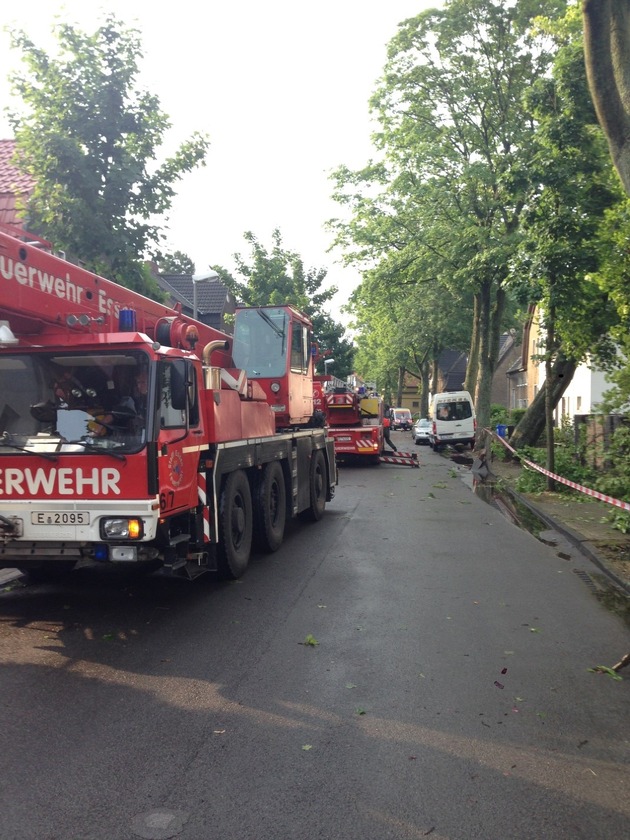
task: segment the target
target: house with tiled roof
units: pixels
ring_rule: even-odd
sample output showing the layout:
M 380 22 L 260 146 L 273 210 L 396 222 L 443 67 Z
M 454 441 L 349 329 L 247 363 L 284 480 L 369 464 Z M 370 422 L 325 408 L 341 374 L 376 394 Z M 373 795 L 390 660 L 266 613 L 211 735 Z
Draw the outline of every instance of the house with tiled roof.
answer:
M 0 229 L 18 236 L 27 229 L 23 209 L 25 203 L 33 189 L 35 182 L 33 178 L 20 172 L 14 162 L 15 140 L 0 140 Z M 197 311 L 199 320 L 220 330 L 231 333 L 231 326 L 225 322 L 225 316 L 235 313 L 235 299 L 220 280 L 201 282 L 197 284 Z M 167 294 L 169 306 L 181 305 L 182 311 L 192 317 L 194 296 L 192 276 L 188 275 L 160 275 L 152 266 L 152 273 L 160 287 Z
M 205 280 L 197 283 L 197 316 L 198 320 L 217 329 L 232 334 L 232 325 L 226 322 L 226 316 L 234 315 L 236 304 L 234 297 L 224 284 L 218 280 Z M 160 287 L 167 295 L 169 305 L 181 304 L 183 314 L 193 316 L 194 285 L 191 275 L 179 275 L 157 274 L 156 279 Z
M 438 380 L 431 392 L 436 393 L 444 391 L 462 390 L 465 378 L 467 362 L 467 354 L 460 351 L 446 349 L 440 354 L 437 366 Z M 409 408 L 412 414 L 418 414 L 420 410 L 420 380 L 408 372 L 405 376 L 400 404 L 404 408 Z
M 501 335 L 499 339 L 499 351 L 492 382 L 491 404 L 500 405 L 509 409 L 513 398 L 511 381 L 507 373 L 512 370 L 514 365 L 520 363 L 522 354 L 520 343 L 520 337 L 514 329 Z
M 446 349 L 439 355 L 437 364 L 438 374 L 438 381 L 433 384 L 432 392 L 437 393 L 460 390 L 464 389 L 464 380 L 466 375 L 467 363 L 467 354 L 461 351 L 456 350 Z
M 492 382 L 491 402 L 507 407 L 511 406 L 511 388 L 517 387 L 508 378 L 508 373 L 516 363 L 521 364 L 521 349 L 514 330 L 500 335 L 498 359 Z M 437 380 L 432 392 L 454 391 L 463 389 L 467 365 L 467 354 L 461 351 L 446 349 L 439 355 L 437 367 Z M 420 380 L 408 373 L 405 377 L 401 406 L 410 408 L 413 414 L 418 413 L 420 408 Z
M 510 397 L 509 408 L 526 408 L 531 404 L 544 383 L 545 378 L 543 325 L 539 307 L 534 304 L 529 307 L 528 316 L 524 324 L 520 358 L 516 360 L 507 373 Z M 556 426 L 560 424 L 563 417 L 573 421 L 576 415 L 587 415 L 596 413 L 605 393 L 611 386 L 608 372 L 598 368 L 590 359 L 579 364 L 554 413 Z
M 0 140 L 0 225 L 9 232 L 16 229 L 19 231 L 24 229 L 24 206 L 33 189 L 35 183 L 32 177 L 21 172 L 14 163 L 14 156 L 16 144 L 14 140 Z

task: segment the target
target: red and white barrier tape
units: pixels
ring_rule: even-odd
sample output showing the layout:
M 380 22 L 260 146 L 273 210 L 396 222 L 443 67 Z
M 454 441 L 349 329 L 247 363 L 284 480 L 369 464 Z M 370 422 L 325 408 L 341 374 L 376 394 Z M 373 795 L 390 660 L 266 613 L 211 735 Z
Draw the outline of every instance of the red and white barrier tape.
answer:
M 524 464 L 530 468 L 539 472 L 573 489 L 606 503 L 630 512 L 630 503 L 619 500 L 601 493 L 592 489 L 568 480 L 547 470 L 534 462 L 527 460 L 512 447 L 509 444 L 506 440 L 491 430 L 485 430 L 492 434 L 495 439 L 499 441 L 520 460 Z

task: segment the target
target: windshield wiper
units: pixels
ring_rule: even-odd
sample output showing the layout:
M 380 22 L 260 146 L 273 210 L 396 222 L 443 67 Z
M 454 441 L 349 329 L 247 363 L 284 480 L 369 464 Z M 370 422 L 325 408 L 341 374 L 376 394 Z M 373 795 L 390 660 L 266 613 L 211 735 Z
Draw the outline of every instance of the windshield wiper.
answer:
M 283 350 L 284 348 L 284 328 L 280 329 L 268 315 L 263 310 L 259 309 L 257 313 L 274 331 L 278 336 L 282 338 L 283 342 Z
M 4 431 L 0 440 L 0 446 L 10 447 L 10 448 L 33 455 L 36 455 L 46 459 L 54 461 L 58 460 L 58 455 L 48 452 L 43 452 L 27 448 L 11 441 L 12 436 L 9 432 Z
M 63 442 L 70 445 L 79 445 L 83 447 L 88 451 L 92 453 L 105 454 L 119 460 L 126 461 L 127 459 L 125 455 L 104 447 L 98 446 L 88 441 L 80 439 L 81 440 L 65 441 Z

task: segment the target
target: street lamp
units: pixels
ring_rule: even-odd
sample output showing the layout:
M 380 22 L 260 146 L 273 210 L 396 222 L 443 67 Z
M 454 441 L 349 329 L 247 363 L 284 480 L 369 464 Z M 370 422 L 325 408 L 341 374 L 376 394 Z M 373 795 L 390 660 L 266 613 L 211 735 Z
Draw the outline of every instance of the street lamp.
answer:
M 199 282 L 219 279 L 219 274 L 215 271 L 211 271 L 204 274 L 192 275 L 193 289 L 193 317 L 196 321 L 198 317 L 197 289 L 197 285 Z

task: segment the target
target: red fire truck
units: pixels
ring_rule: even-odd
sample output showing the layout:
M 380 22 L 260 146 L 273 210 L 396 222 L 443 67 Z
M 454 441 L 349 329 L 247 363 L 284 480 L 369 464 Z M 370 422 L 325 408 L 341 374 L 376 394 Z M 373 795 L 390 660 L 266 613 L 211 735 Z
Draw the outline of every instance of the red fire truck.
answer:
M 191 578 L 209 570 L 236 579 L 246 570 L 251 550 L 274 551 L 281 545 L 288 518 L 320 520 L 337 484 L 334 444 L 313 406 L 312 326 L 308 318 L 291 306 L 237 309 L 233 337 L 59 258 L 40 247 L 0 231 L 0 568 L 18 568 L 41 578 L 87 564 L 113 563 Z
M 319 377 L 315 384 L 315 404 L 325 412 L 329 426 L 329 433 L 335 442 L 335 452 L 339 460 L 365 459 L 378 464 L 384 448 L 383 437 L 383 404 L 380 396 L 367 394 L 362 386 L 355 387 L 335 377 L 327 375 Z

